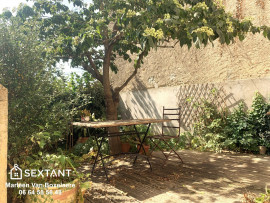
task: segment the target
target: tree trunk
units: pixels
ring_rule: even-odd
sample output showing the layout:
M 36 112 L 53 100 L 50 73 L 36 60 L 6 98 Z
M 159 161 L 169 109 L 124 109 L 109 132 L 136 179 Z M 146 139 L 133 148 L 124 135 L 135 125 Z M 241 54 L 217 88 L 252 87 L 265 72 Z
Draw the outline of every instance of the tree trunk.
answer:
M 119 93 L 114 93 L 110 83 L 109 68 L 110 70 L 110 62 L 112 50 L 112 47 L 105 46 L 105 54 L 103 66 L 103 83 L 105 100 L 106 110 L 106 116 L 107 120 L 117 120 L 118 114 L 117 115 L 117 110 L 119 102 Z M 121 152 L 121 148 L 120 137 L 113 137 L 109 139 L 110 153 L 111 155 L 120 153 Z M 119 128 L 117 127 L 112 127 L 107 130 L 111 133 L 118 132 L 119 132 Z
M 117 112 L 118 103 L 111 98 L 105 98 L 106 102 L 106 114 L 107 120 L 117 120 L 118 115 Z M 111 155 L 116 154 L 121 152 L 121 148 L 120 137 L 111 137 L 113 138 L 109 138 L 110 153 Z M 109 133 L 112 133 L 119 132 L 119 128 L 117 127 L 110 127 L 112 128 L 108 128 Z

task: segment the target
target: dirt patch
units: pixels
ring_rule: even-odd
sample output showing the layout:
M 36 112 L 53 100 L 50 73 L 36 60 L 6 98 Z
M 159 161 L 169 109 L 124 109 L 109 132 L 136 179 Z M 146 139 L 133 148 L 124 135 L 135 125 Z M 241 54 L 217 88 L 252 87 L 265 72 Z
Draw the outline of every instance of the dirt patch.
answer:
M 179 160 L 173 159 L 164 165 L 162 160 L 158 158 L 152 158 L 151 161 L 153 168 L 152 172 L 149 168 L 149 165 L 141 158 L 135 166 L 132 166 L 132 158 L 122 158 L 116 163 L 108 167 L 111 182 L 107 183 L 104 174 L 102 170 L 98 170 L 92 178 L 93 185 L 86 195 L 86 202 L 98 202 L 99 198 L 103 202 L 134 202 L 138 201 L 143 202 L 221 202 L 242 202 L 244 193 L 251 192 L 258 194 L 264 192 L 267 184 L 270 188 L 270 157 L 241 154 L 218 154 L 206 152 L 199 152 L 186 150 L 180 152 L 185 164 L 180 164 Z M 155 156 L 161 156 L 158 152 Z

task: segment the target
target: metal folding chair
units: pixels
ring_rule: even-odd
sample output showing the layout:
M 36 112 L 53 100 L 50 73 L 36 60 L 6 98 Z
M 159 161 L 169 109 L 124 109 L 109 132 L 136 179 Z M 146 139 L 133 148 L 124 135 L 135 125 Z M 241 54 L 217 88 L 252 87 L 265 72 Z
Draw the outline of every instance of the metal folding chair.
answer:
M 176 156 L 183 164 L 183 161 L 179 154 L 176 151 L 176 144 L 173 146 L 170 145 L 169 142 L 171 139 L 175 139 L 175 143 L 178 143 L 180 138 L 180 127 L 181 111 L 180 113 L 181 108 L 180 107 L 176 108 L 165 108 L 163 105 L 163 119 L 168 119 L 172 121 L 170 122 L 162 123 L 162 133 L 157 135 L 149 136 L 148 137 L 151 141 L 153 143 L 154 147 L 151 151 L 151 153 L 156 149 L 158 148 L 166 158 L 165 161 L 167 161 L 168 160 L 170 156 Z M 168 154 L 165 153 L 165 150 L 160 147 L 160 143 L 164 143 L 170 150 Z M 171 133 L 175 133 L 172 136 Z M 172 128 L 173 129 L 175 130 L 173 132 Z

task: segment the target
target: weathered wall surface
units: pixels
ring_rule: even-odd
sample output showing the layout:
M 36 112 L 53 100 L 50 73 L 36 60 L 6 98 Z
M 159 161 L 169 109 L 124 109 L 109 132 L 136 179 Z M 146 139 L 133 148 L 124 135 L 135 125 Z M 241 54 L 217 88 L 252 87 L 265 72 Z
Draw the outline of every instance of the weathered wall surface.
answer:
M 261 78 L 270 76 L 270 41 L 260 34 L 250 35 L 242 42 L 236 39 L 236 43 L 229 45 L 220 45 L 218 41 L 214 41 L 214 48 L 210 43 L 206 48 L 197 49 L 194 47 L 189 50 L 185 47 L 181 48 L 178 44 L 174 49 L 163 48 L 156 51 L 153 50 L 150 55 L 145 58 L 143 66 L 139 70 L 137 75 L 123 91 L 173 86 L 185 84 L 207 83 L 212 82 L 224 82 L 233 80 L 255 78 Z M 252 17 L 255 25 L 270 25 L 270 1 L 264 0 L 224 0 L 226 10 L 241 18 L 248 17 Z M 113 86 L 118 86 L 123 83 L 126 78 L 130 75 L 133 70 L 133 65 L 125 61 L 118 60 L 118 64 L 120 69 L 118 74 L 112 74 Z
M 182 86 L 173 86 L 171 87 L 167 87 L 153 88 L 145 90 L 138 90 L 125 92 L 121 93 L 121 101 L 120 105 L 121 107 L 120 112 L 123 118 L 162 118 L 162 107 L 173 107 L 182 106 L 183 102 L 186 98 L 183 98 L 183 94 L 180 93 Z M 248 107 L 250 107 L 254 96 L 256 91 L 260 92 L 269 102 L 270 96 L 270 76 L 269 78 L 251 79 L 247 79 L 235 81 L 230 81 L 212 85 L 221 87 L 224 91 L 221 96 L 227 108 L 232 110 L 234 108 L 242 101 L 246 103 Z M 185 130 L 189 128 L 190 121 L 193 118 L 188 118 L 188 116 L 194 116 L 190 111 L 194 110 L 195 107 L 193 107 L 189 109 L 183 109 L 184 113 L 182 117 L 181 127 Z M 189 94 L 188 96 L 194 96 L 199 98 L 206 94 L 210 94 L 204 91 L 205 87 L 201 90 L 192 87 L 196 86 L 191 85 L 187 85 Z
M 7 190 L 5 185 L 7 176 L 7 151 L 8 131 L 8 94 L 7 89 L 0 85 L 0 195 L 0 202 L 3 203 L 7 202 Z

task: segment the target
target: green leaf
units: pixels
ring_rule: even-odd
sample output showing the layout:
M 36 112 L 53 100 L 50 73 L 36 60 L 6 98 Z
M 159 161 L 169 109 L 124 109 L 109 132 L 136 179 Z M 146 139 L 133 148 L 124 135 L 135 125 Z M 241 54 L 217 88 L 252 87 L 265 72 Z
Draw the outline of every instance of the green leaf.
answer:
M 41 149 L 43 149 L 46 144 L 45 140 L 42 140 L 39 142 L 38 143 Z
M 37 126 L 42 130 L 46 129 L 43 127 L 45 126 L 37 125 Z
M 155 47 L 152 37 L 148 36 L 148 38 L 147 36 L 150 47 Z
M 242 41 L 245 39 L 245 36 L 242 34 L 239 35 L 239 40 Z
M 221 30 L 217 28 L 216 31 L 219 36 L 220 43 L 223 44 L 225 43 L 225 37 Z
M 65 166 L 66 161 L 66 157 L 63 155 L 61 155 L 59 159 L 60 162 L 62 166 Z
M 267 37 L 270 41 L 270 30 L 269 29 L 267 33 Z

